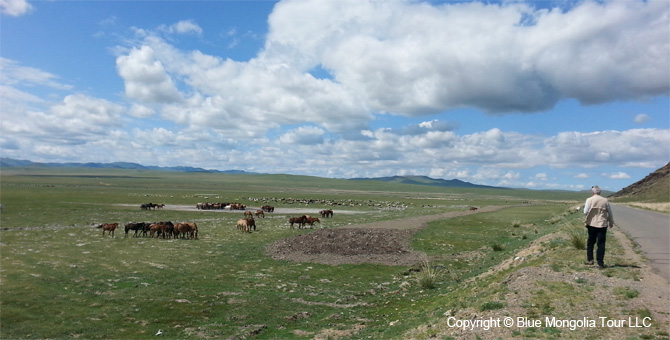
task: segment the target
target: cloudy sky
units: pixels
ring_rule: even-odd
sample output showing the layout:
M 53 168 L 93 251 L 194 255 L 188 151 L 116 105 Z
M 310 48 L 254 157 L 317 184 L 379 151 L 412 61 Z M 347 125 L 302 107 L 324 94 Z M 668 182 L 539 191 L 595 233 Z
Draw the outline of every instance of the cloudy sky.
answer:
M 412 1 L 406 0 L 158 1 L 46 1 L 0 0 L 0 156 L 46 162 L 107 162 L 122 161 L 161 166 L 183 165 L 212 169 L 308 175 L 338 178 L 419 175 L 490 185 L 526 188 L 580 190 L 595 184 L 615 191 L 640 179 L 670 161 L 670 4 L 667 0 L 573 1 Z

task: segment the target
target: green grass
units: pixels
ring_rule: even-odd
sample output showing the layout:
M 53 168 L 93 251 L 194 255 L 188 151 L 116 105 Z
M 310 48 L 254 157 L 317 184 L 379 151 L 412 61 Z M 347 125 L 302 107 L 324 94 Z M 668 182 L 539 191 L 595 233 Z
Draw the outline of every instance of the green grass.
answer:
M 311 338 L 329 329 L 357 338 L 403 338 L 404 332 L 444 313 L 444 295 L 459 287 L 462 281 L 481 273 L 554 228 L 545 221 L 565 210 L 566 204 L 550 201 L 555 195 L 529 191 L 537 203 L 434 222 L 416 234 L 412 246 L 430 256 L 431 268 L 445 268 L 432 282 L 433 289 L 426 289 L 413 278 L 402 275 L 408 268 L 378 265 L 327 265 L 276 261 L 265 256 L 265 248 L 270 242 L 310 231 L 288 228 L 286 215 L 272 214 L 259 222 L 259 231 L 249 234 L 236 232 L 234 223 L 242 215 L 207 211 L 140 211 L 139 205 L 146 202 L 192 205 L 204 201 L 233 201 L 258 206 L 266 200 L 280 198 L 331 199 L 357 203 L 334 208 L 360 211 L 322 220 L 322 228 L 458 210 L 471 205 L 481 206 L 513 204 L 524 195 L 514 190 L 469 191 L 364 181 L 350 181 L 283 175 L 245 175 L 193 174 L 100 169 L 3 170 L 1 181 L 3 211 L 0 218 L 0 258 L 2 266 L 0 292 L 0 338 L 12 339 L 115 338 L 150 339 L 161 328 L 165 338 L 195 339 L 210 338 Z M 198 222 L 200 240 L 168 240 L 124 237 L 118 229 L 115 238 L 104 237 L 90 225 L 105 222 L 155 221 L 161 220 Z M 381 210 L 373 205 L 382 202 L 403 202 L 405 210 Z M 487 246 L 498 241 L 505 249 L 495 253 Z M 328 206 L 316 204 L 308 206 L 316 211 Z M 275 206 L 292 207 L 296 205 L 279 203 Z

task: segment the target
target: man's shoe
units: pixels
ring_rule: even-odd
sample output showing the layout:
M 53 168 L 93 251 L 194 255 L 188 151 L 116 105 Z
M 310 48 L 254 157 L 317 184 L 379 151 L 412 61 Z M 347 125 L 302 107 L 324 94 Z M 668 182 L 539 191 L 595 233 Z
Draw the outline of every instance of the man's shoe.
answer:
M 587 265 L 594 265 L 594 261 L 588 261 L 583 264 Z
M 607 268 L 608 267 L 604 264 L 598 264 L 598 267 L 601 269 Z

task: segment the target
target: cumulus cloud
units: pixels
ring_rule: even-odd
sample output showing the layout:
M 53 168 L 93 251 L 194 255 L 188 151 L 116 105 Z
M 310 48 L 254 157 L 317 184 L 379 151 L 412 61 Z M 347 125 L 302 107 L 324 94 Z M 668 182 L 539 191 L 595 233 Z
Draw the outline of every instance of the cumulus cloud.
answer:
M 269 30 L 263 50 L 254 58 L 243 63 L 195 51 L 182 52 L 150 31 L 138 29 L 144 39 L 140 45 L 117 59 L 117 66 L 126 86 L 126 94 L 131 98 L 147 102 L 179 102 L 183 96 L 191 95 L 188 113 L 178 115 L 181 123 L 195 126 L 205 119 L 211 122 L 240 118 L 258 123 L 257 128 L 310 123 L 348 138 L 357 138 L 357 131 L 365 129 L 375 114 L 393 113 L 408 116 L 419 116 L 470 106 L 490 113 L 533 112 L 550 109 L 560 100 L 571 98 L 590 104 L 616 100 L 634 99 L 666 94 L 670 89 L 666 76 L 670 71 L 670 49 L 667 39 L 668 5 L 662 1 L 586 2 L 569 9 L 538 9 L 522 3 L 487 4 L 476 2 L 435 5 L 411 1 L 357 1 L 326 3 L 322 1 L 287 0 L 278 2 L 268 20 Z M 168 27 L 175 32 L 200 32 L 196 23 L 186 20 Z M 333 78 L 317 79 L 309 71 L 319 68 L 328 72 Z M 208 107 L 214 102 L 218 106 L 201 112 L 194 107 Z
M 662 1 L 585 2 L 568 11 L 557 9 L 536 9 L 523 4 L 450 3 L 438 6 L 417 2 L 394 1 L 390 2 L 356 1 L 329 3 L 299 0 L 279 2 L 269 20 L 270 30 L 264 51 L 259 59 L 277 63 L 283 62 L 298 70 L 306 70 L 319 66 L 329 71 L 340 84 L 357 92 L 369 107 L 382 112 L 393 112 L 408 115 L 421 115 L 465 106 L 478 108 L 490 112 L 531 112 L 549 109 L 560 99 L 573 98 L 589 104 L 667 94 L 669 87 L 667 80 L 670 51 L 667 38 L 668 4 Z
M 120 76 L 124 79 L 126 95 L 130 98 L 143 102 L 152 103 L 170 103 L 182 100 L 181 96 L 170 76 L 166 72 L 162 62 L 155 59 L 153 49 L 148 46 L 143 46 L 139 48 L 133 48 L 131 52 L 127 55 L 117 57 L 116 63 Z
M 323 129 L 317 127 L 309 126 L 304 126 L 287 132 L 281 136 L 280 135 L 279 141 L 283 144 L 288 144 L 309 145 L 320 144 L 324 142 L 323 136 L 325 132 Z
M 629 175 L 624 172 L 617 172 L 615 173 L 603 173 L 602 175 L 605 177 L 612 179 L 629 179 L 630 177 Z
M 635 116 L 634 121 L 635 123 L 640 124 L 644 123 L 648 121 L 649 121 L 650 117 L 646 114 L 639 114 Z
M 0 13 L 12 16 L 20 16 L 25 14 L 32 10 L 32 5 L 24 0 L 0 0 Z
M 192 20 L 183 20 L 169 26 L 162 26 L 158 29 L 168 33 L 187 34 L 191 34 L 202 35 L 203 30 L 197 23 Z

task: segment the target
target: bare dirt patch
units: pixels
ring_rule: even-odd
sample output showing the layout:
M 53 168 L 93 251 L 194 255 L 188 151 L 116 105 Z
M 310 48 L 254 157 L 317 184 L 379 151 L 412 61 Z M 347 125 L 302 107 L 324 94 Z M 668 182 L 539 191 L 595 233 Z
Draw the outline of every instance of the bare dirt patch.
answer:
M 423 228 L 430 222 L 435 220 L 450 218 L 481 212 L 490 212 L 503 208 L 503 206 L 489 206 L 476 211 L 459 211 L 394 220 L 347 226 L 334 229 L 324 229 L 315 231 L 311 233 L 280 240 L 268 245 L 266 251 L 273 259 L 300 262 L 313 262 L 331 265 L 368 263 L 390 265 L 413 265 L 421 263 L 422 253 L 413 251 L 410 246 L 410 241 L 415 232 Z

